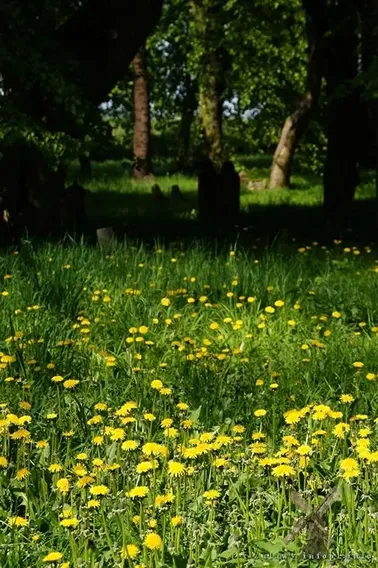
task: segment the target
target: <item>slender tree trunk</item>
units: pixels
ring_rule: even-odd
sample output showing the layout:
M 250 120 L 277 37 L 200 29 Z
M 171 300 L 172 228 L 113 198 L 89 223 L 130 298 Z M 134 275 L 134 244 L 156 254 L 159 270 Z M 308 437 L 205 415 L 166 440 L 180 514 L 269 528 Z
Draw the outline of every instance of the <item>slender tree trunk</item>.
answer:
M 197 104 L 196 91 L 195 85 L 188 78 L 186 93 L 183 102 L 182 112 L 179 135 L 178 166 L 181 171 L 185 171 L 187 169 L 189 161 L 190 140 L 191 134 L 191 129 Z
M 306 18 L 308 45 L 307 87 L 303 97 L 294 113 L 286 119 L 281 135 L 280 140 L 273 157 L 268 189 L 290 187 L 290 181 L 292 164 L 296 148 L 300 139 L 306 130 L 311 115 L 317 104 L 320 93 L 322 79 L 324 72 L 324 49 L 322 43 L 327 27 L 327 5 L 326 0 L 303 0 L 303 5 L 306 12 Z
M 327 220 L 332 224 L 340 224 L 347 220 L 351 211 L 355 190 L 359 182 L 358 165 L 358 150 L 360 142 L 360 98 L 359 93 L 352 83 L 357 74 L 357 49 L 358 45 L 357 30 L 358 22 L 356 6 L 348 0 L 340 0 L 338 4 L 334 6 L 330 21 L 332 34 L 327 56 L 326 74 L 328 103 L 327 107 L 328 141 L 327 152 L 324 173 L 324 208 Z
M 133 142 L 134 154 L 133 177 L 140 179 L 146 177 L 150 172 L 150 139 L 151 135 L 148 78 L 146 64 L 146 53 L 145 48 L 143 45 L 137 53 L 133 60 L 134 78 L 134 137 Z

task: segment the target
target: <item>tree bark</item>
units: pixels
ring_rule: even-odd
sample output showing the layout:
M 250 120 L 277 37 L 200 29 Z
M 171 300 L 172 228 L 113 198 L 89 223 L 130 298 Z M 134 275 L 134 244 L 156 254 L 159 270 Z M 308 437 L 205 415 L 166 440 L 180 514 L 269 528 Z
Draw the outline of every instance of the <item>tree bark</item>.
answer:
M 138 51 L 133 60 L 134 84 L 133 92 L 134 108 L 134 132 L 133 145 L 134 161 L 132 174 L 134 178 L 141 179 L 150 174 L 150 141 L 151 137 L 150 118 L 148 79 L 146 63 L 146 51 L 143 45 Z
M 378 53 L 378 0 L 359 0 L 358 5 L 359 13 L 361 18 L 362 62 L 362 71 L 367 74 L 368 81 L 375 81 L 376 69 Z M 376 172 L 376 209 L 375 230 L 378 231 L 378 98 L 375 94 L 375 90 L 368 92 L 368 96 L 365 101 L 365 124 L 364 122 L 365 131 L 364 142 L 367 137 L 367 148 L 364 144 L 362 150 L 368 157 L 368 167 L 374 164 Z
M 206 60 L 203 71 L 199 79 L 199 107 L 200 117 L 204 131 L 208 158 L 219 168 L 222 162 L 223 155 L 222 138 L 222 125 L 223 103 L 220 92 L 218 74 L 219 76 L 219 63 L 215 52 L 211 52 L 206 55 Z
M 355 190 L 359 182 L 358 165 L 358 149 L 360 142 L 360 98 L 359 93 L 352 83 L 358 73 L 358 62 L 357 57 L 358 39 L 357 35 L 358 21 L 356 5 L 348 0 L 340 0 L 338 4 L 334 6 L 330 16 L 330 25 L 332 34 L 326 60 L 328 142 L 326 159 L 324 171 L 324 209 L 326 217 L 329 223 L 338 225 L 344 223 L 348 218 L 351 211 Z
M 191 0 L 191 7 L 196 26 L 196 40 L 202 54 L 197 78 L 199 91 L 199 113 L 204 133 L 207 158 L 213 162 L 219 171 L 223 158 L 222 135 L 223 95 L 225 88 L 225 71 L 227 55 L 221 46 L 220 36 L 221 32 L 217 22 L 217 14 L 213 10 L 219 10 L 221 6 L 212 6 L 212 10 L 205 6 L 203 2 L 196 0 Z
M 303 0 L 303 6 L 306 12 L 306 23 L 308 43 L 308 55 L 307 84 L 306 91 L 295 112 L 286 119 L 281 135 L 279 143 L 274 154 L 268 187 L 271 189 L 289 187 L 293 160 L 296 148 L 300 139 L 306 130 L 311 115 L 319 99 L 322 79 L 324 72 L 324 35 L 327 29 L 327 0 Z
M 191 129 L 197 104 L 196 89 L 192 81 L 188 78 L 186 86 L 186 92 L 183 100 L 181 120 L 179 134 L 178 165 L 179 171 L 186 171 L 189 161 Z

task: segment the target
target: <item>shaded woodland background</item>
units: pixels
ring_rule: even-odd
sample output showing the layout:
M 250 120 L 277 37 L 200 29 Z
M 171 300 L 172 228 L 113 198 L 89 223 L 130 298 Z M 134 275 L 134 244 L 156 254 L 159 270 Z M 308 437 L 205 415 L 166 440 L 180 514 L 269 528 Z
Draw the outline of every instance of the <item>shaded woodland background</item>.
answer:
M 321 176 L 323 191 L 323 212 L 317 220 L 307 216 L 305 224 L 317 230 L 326 222 L 331 229 L 351 225 L 356 215 L 375 232 L 375 206 L 361 207 L 355 200 L 356 188 L 366 179 L 371 186 L 376 168 L 377 97 L 377 2 L 373 0 L 295 0 L 289 4 L 281 0 L 195 0 L 93 1 L 32 0 L 26 7 L 21 0 L 0 1 L 0 150 L 1 232 L 4 243 L 25 232 L 42 236 L 92 229 L 85 219 L 89 208 L 112 206 L 111 188 L 107 187 L 106 201 L 84 192 L 83 186 L 113 163 L 112 176 L 116 168 L 151 187 L 161 174 L 183 174 L 196 178 L 206 159 L 211 159 L 218 174 L 224 162 L 232 159 L 244 190 L 257 191 L 293 187 L 293 168 L 307 177 L 304 186 L 315 176 Z M 218 218 L 218 232 L 222 233 L 230 206 L 218 183 L 209 181 L 206 221 Z M 143 184 L 138 210 L 145 213 L 150 207 L 164 213 L 157 194 L 148 197 Z M 190 218 L 196 218 L 201 201 L 201 195 L 180 195 Z M 124 192 L 116 209 L 131 211 L 134 198 Z M 255 159 L 264 177 L 251 180 L 247 166 Z M 303 212 L 292 210 L 287 225 L 299 220 Z M 140 218 L 133 229 L 136 234 L 141 230 Z M 231 224 L 242 220 L 233 217 Z M 154 232 L 153 223 L 146 228 Z

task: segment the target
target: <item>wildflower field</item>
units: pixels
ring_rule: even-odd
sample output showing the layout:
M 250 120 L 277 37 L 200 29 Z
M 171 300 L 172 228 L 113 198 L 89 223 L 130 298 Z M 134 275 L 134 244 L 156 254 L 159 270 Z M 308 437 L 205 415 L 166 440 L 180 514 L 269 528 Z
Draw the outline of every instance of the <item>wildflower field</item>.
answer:
M 374 246 L 349 247 L 343 243 L 261 247 L 228 246 L 217 250 L 195 241 L 189 245 L 150 246 L 134 243 L 117 244 L 108 253 L 82 244 L 49 244 L 36 246 L 25 240 L 18 249 L 0 255 L 1 294 L 0 299 L 0 564 L 1 568 L 36 567 L 112 567 L 353 566 L 376 565 L 378 554 L 378 355 L 378 256 Z

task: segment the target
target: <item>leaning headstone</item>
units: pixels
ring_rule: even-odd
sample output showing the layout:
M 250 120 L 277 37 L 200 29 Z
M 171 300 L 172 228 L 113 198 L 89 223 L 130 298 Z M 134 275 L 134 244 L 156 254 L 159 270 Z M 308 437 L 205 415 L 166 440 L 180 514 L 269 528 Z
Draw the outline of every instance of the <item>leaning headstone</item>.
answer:
M 104 228 L 100 228 L 96 230 L 98 244 L 101 250 L 108 250 L 112 248 L 114 246 L 115 242 L 115 236 L 112 227 L 106 227 Z
M 178 185 L 173 185 L 171 189 L 171 199 L 177 202 L 181 202 L 179 201 L 185 202 L 185 199 Z
M 151 191 L 155 202 L 161 202 L 165 200 L 165 196 L 160 187 L 158 184 L 154 184 L 152 187 Z
M 258 179 L 256 180 L 251 180 L 249 181 L 247 186 L 248 190 L 253 191 L 259 191 L 263 190 L 267 188 L 267 180 L 263 179 Z

